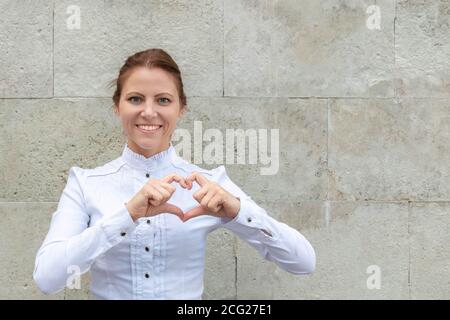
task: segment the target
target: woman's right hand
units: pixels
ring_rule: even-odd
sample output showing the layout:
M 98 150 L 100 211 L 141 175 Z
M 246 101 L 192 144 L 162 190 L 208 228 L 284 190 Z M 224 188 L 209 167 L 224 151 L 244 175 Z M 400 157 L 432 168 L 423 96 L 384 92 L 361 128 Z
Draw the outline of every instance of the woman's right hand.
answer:
M 183 211 L 177 206 L 167 203 L 176 189 L 175 187 L 169 184 L 175 181 L 184 188 L 191 189 L 192 185 L 188 184 L 183 177 L 175 174 L 171 174 L 161 179 L 151 179 L 136 193 L 132 199 L 125 204 L 133 220 L 134 221 L 142 217 L 154 216 L 163 213 L 171 213 L 177 215 L 183 222 Z

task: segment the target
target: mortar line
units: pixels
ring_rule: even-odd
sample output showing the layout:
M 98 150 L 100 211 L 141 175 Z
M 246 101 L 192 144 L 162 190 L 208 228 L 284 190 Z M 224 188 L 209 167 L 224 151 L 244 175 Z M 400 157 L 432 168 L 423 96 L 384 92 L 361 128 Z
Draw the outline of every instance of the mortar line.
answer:
M 237 274 L 238 270 L 237 269 L 237 265 L 238 261 L 237 252 L 235 254 L 235 298 L 237 301 L 238 297 L 238 291 Z
M 225 38 L 225 0 L 223 0 L 222 3 L 222 97 L 225 97 L 225 45 L 226 47 Z M 238 291 L 238 287 L 237 289 L 238 283 L 237 278 L 238 276 L 237 271 L 238 267 L 237 246 L 236 239 L 234 238 L 233 248 L 234 250 L 235 267 L 234 274 L 234 281 L 235 289 L 234 287 L 235 295 L 234 294 L 235 298 L 237 301 Z M 200 97 L 201 96 L 190 96 L 194 98 Z
M 56 96 L 55 95 L 55 62 L 54 64 L 55 57 L 54 59 L 55 54 L 54 45 L 54 38 L 55 20 L 55 3 L 53 0 L 52 7 L 52 97 Z
M 223 0 L 222 3 L 222 97 L 226 96 L 225 95 L 224 86 L 225 88 L 225 64 L 224 66 L 225 60 L 225 24 L 224 20 L 225 10 L 225 0 Z
M 326 205 L 325 218 L 326 226 L 328 227 L 329 222 L 330 218 L 329 206 L 330 204 L 329 199 L 330 201 L 330 177 L 329 156 L 329 150 L 330 130 L 330 99 L 327 99 L 327 145 L 326 149 L 327 175 L 327 186 L 326 201 Z
M 416 203 L 421 204 L 419 203 L 432 204 L 450 204 L 450 200 L 368 200 L 361 199 L 357 200 L 328 200 L 329 204 L 330 203 Z M 60 202 L 58 200 L 52 201 L 38 201 L 40 200 L 32 201 L 4 201 L 0 200 L 0 204 L 24 204 L 29 203 L 52 204 L 56 204 Z M 296 202 L 309 203 L 313 202 L 320 203 L 326 202 L 327 200 L 296 200 Z M 280 199 L 286 201 L 290 199 Z
M 316 100 L 326 100 L 330 99 L 343 100 L 396 100 L 401 98 L 399 97 L 360 97 L 354 96 L 350 97 L 340 96 L 329 97 L 325 96 L 313 96 L 309 97 L 291 96 L 217 96 L 204 96 L 188 95 L 187 98 L 215 98 L 238 99 L 276 99 L 309 100 L 315 99 Z M 110 99 L 110 96 L 50 96 L 46 97 L 4 97 L 0 98 L 0 100 L 46 100 L 55 99 L 53 100 L 62 99 Z M 424 99 L 442 100 L 446 101 L 450 100 L 450 96 L 448 97 L 438 97 L 416 96 L 402 96 L 401 99 L 403 100 L 414 99 L 420 100 L 421 99 L 426 100 Z
M 235 236 L 233 236 L 233 248 L 234 252 L 235 268 L 235 276 L 234 280 L 235 288 L 234 287 L 235 294 L 234 296 L 237 301 L 238 297 L 238 262 L 237 249 L 238 245 L 237 240 Z
M 60 201 L 41 201 L 38 200 L 34 201 L 0 201 L 0 204 L 14 204 L 31 203 L 48 204 L 55 204 L 59 202 Z
M 408 225 L 408 292 L 409 300 L 411 300 L 411 243 L 410 224 L 410 216 L 411 206 L 411 202 L 408 202 L 408 215 L 407 219 Z
M 393 64 L 394 68 L 393 73 L 394 79 L 393 83 L 394 89 L 394 95 L 397 100 L 398 98 L 398 91 L 396 85 L 397 68 L 396 67 L 396 32 L 397 12 L 397 0 L 395 0 L 394 5 L 394 15 L 393 32 L 394 52 L 394 62 Z

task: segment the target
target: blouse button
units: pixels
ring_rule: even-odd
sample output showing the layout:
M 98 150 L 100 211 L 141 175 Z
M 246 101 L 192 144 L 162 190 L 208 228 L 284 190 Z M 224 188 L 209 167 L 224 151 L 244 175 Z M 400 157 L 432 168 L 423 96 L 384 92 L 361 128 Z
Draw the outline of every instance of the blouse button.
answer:
M 252 222 L 252 219 L 249 217 L 247 220 L 249 223 Z
M 145 249 L 148 253 L 149 249 L 148 246 L 147 248 L 146 246 Z
M 146 177 L 149 178 L 150 177 L 149 173 L 146 173 Z
M 148 278 L 149 278 L 149 274 L 147 273 L 145 273 L 145 277 Z
M 119 235 L 124 236 L 126 235 L 126 232 L 120 232 L 122 233 Z
M 150 224 L 152 222 L 149 220 L 147 220 L 147 224 Z

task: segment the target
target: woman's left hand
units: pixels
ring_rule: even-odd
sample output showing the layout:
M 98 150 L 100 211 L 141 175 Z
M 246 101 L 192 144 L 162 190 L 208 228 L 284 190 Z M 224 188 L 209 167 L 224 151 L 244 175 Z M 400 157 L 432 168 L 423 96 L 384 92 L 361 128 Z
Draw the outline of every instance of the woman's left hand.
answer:
M 197 172 L 195 172 L 185 178 L 190 190 L 194 181 L 198 184 L 201 188 L 193 194 L 194 198 L 200 205 L 184 213 L 183 221 L 186 221 L 192 218 L 202 215 L 211 215 L 221 217 L 226 217 L 232 219 L 237 215 L 240 209 L 240 200 L 224 189 L 218 184 L 216 182 L 210 181 Z

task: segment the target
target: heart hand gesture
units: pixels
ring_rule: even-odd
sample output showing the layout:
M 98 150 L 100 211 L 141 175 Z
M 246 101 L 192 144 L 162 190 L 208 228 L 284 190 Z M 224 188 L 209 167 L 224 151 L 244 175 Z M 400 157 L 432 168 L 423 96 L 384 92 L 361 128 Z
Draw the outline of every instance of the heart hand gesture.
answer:
M 154 216 L 163 213 L 171 213 L 176 215 L 183 221 L 184 215 L 183 211 L 177 206 L 167 203 L 176 189 L 175 187 L 169 184 L 175 181 L 184 188 L 188 188 L 188 184 L 186 183 L 185 179 L 180 176 L 175 174 L 171 174 L 161 179 L 152 179 L 147 182 L 126 205 L 127 208 L 130 213 L 133 220 L 134 221 L 142 217 Z
M 235 197 L 215 182 L 210 181 L 196 171 L 184 179 L 188 185 L 188 189 L 191 189 L 194 180 L 201 188 L 193 194 L 194 198 L 200 205 L 184 213 L 183 220 L 184 222 L 192 218 L 202 215 L 211 215 L 221 217 L 225 217 L 233 219 L 238 213 L 240 209 L 240 199 Z

